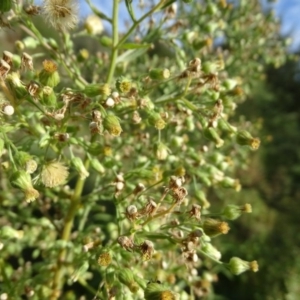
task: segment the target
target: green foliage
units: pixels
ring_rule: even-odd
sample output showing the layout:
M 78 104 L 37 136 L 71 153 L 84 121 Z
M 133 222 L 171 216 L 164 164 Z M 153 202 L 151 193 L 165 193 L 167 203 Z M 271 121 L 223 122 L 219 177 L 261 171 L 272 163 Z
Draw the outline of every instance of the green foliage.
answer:
M 1 198 L 1 293 L 14 297 L 29 296 L 33 299 L 77 299 L 81 295 L 103 299 L 189 299 L 214 296 L 213 284 L 218 273 L 237 275 L 247 270 L 258 271 L 257 261 L 247 262 L 235 256 L 244 254 L 234 245 L 233 259 L 221 259 L 226 242 L 215 242 L 214 237 L 227 234 L 231 226 L 224 219 L 234 220 L 251 207 L 244 202 L 237 206 L 227 196 L 229 190 L 236 195 L 241 189 L 240 170 L 247 167 L 251 151 L 258 148 L 257 125 L 236 116 L 236 108 L 252 91 L 252 86 L 264 77 L 264 64 L 280 65 L 285 61 L 284 44 L 278 37 L 278 25 L 270 15 L 262 14 L 258 1 L 240 1 L 234 4 L 224 1 L 157 1 L 152 5 L 142 6 L 139 19 L 131 0 L 125 3 L 131 20 L 126 32 L 118 32 L 119 0 L 114 0 L 112 16 L 106 16 L 87 0 L 95 16 L 87 19 L 78 31 L 70 34 L 78 19 L 75 1 L 45 0 L 42 7 L 30 5 L 23 8 L 17 2 L 13 4 L 12 16 L 1 14 L 1 24 L 19 33 L 12 52 L 4 51 L 0 66 L 0 83 L 2 91 L 0 102 Z M 49 38 L 35 20 L 35 14 L 41 14 L 58 34 Z M 88 42 L 96 40 L 98 46 L 81 48 L 78 36 Z M 100 17 L 108 22 L 112 30 L 111 38 L 104 30 Z M 214 194 L 225 199 L 223 208 L 212 202 Z M 74 287 L 82 285 L 84 293 Z

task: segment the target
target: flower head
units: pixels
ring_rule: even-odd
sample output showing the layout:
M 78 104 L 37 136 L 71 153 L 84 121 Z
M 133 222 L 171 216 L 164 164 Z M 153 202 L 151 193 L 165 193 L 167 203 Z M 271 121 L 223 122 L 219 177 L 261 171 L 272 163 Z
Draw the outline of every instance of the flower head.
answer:
M 65 31 L 66 30 L 74 28 L 77 23 L 78 19 L 78 2 L 75 0 L 44 0 L 43 5 L 43 13 L 52 26 L 56 29 Z
M 45 165 L 42 171 L 41 176 L 41 180 L 44 185 L 51 188 L 63 184 L 66 180 L 69 174 L 67 167 L 60 162 L 56 161 L 54 161 Z

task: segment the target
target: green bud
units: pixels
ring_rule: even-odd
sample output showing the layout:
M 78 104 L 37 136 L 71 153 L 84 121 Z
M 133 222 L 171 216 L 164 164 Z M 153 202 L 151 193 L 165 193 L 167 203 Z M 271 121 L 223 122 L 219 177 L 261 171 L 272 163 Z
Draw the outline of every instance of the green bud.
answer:
M 86 61 L 89 57 L 90 55 L 88 50 L 86 49 L 81 49 L 78 54 L 77 56 L 77 60 L 80 62 L 82 62 Z
M 231 273 L 235 275 L 239 275 L 244 272 L 250 270 L 254 272 L 256 272 L 260 269 L 259 268 L 257 261 L 253 261 L 251 262 L 245 261 L 237 257 L 232 257 L 229 262 L 227 266 Z
M 216 72 L 224 69 L 224 61 L 222 60 L 217 60 L 219 61 L 211 62 L 204 62 L 202 65 L 202 70 L 206 73 L 216 73 Z
M 12 7 L 12 5 L 13 1 L 11 0 L 1 0 L 0 3 L 0 12 L 5 13 L 3 12 L 8 12 Z
M 25 48 L 25 46 L 23 42 L 19 40 L 18 39 L 15 43 L 15 46 L 18 51 L 23 51 Z
M 221 256 L 221 252 L 216 249 L 211 243 L 203 243 L 201 246 L 201 250 L 209 256 L 216 260 L 220 260 L 222 255 Z
M 103 123 L 104 129 L 106 129 L 110 134 L 114 136 L 118 136 L 121 134 L 122 130 L 119 120 L 115 115 L 109 114 L 104 119 Z
M 124 94 L 129 92 L 132 87 L 132 82 L 127 79 L 123 77 L 122 77 L 118 79 L 117 79 L 116 83 L 116 87 L 118 91 L 119 92 Z
M 136 281 L 135 280 L 133 272 L 128 268 L 124 268 L 118 272 L 118 277 L 120 281 L 120 282 L 127 286 L 132 293 L 136 293 L 139 289 L 139 287 Z
M 98 84 L 90 84 L 86 86 L 83 92 L 86 96 L 90 97 L 103 96 L 105 97 L 110 95 L 111 94 L 111 90 L 108 84 L 104 83 L 100 83 Z
M 218 9 L 216 4 L 212 3 L 208 3 L 207 6 L 206 10 L 206 14 L 211 15 L 215 15 L 217 13 Z
M 22 170 L 21 171 L 17 171 L 11 176 L 10 180 L 12 185 L 15 187 L 19 188 L 24 191 L 25 195 L 25 200 L 28 202 L 34 201 L 39 195 L 39 192 L 33 188 L 33 187 L 30 175 L 26 171 Z
M 205 194 L 202 190 L 199 190 L 195 191 L 195 198 L 199 201 L 198 203 L 202 208 L 206 209 L 210 207 L 210 203 L 207 199 Z
M 245 145 L 250 146 L 253 150 L 257 150 L 258 149 L 260 144 L 260 140 L 257 138 L 253 138 L 251 134 L 245 130 L 241 130 L 237 132 L 236 136 L 236 140 L 239 145 Z
M 237 129 L 235 126 L 233 126 L 227 121 L 222 118 L 219 118 L 218 121 L 218 128 L 226 135 L 232 136 L 231 135 L 235 133 L 236 133 Z
M 110 287 L 114 284 L 115 280 L 115 276 L 116 272 L 115 269 L 108 267 L 106 270 L 105 274 L 106 284 L 107 284 L 109 288 Z
M 162 118 L 160 114 L 155 112 L 151 112 L 150 114 L 149 112 L 148 118 L 149 124 L 154 126 L 156 129 L 161 130 L 165 128 L 166 124 L 165 122 Z
M 164 144 L 160 142 L 156 144 L 155 145 L 154 149 L 156 157 L 159 160 L 164 160 L 168 157 L 169 151 L 168 147 Z
M 57 103 L 57 99 L 52 87 L 48 86 L 44 86 L 42 89 L 41 94 L 41 100 L 42 104 L 43 104 L 48 107 L 52 107 L 52 108 L 56 107 Z
M 170 77 L 170 73 L 169 69 L 163 69 L 155 68 L 157 69 L 152 69 L 149 71 L 149 75 L 151 79 L 156 80 L 161 80 L 168 79 Z
M 228 79 L 224 80 L 222 84 L 225 88 L 227 90 L 233 90 L 237 85 L 238 84 L 237 80 L 233 79 Z
M 230 220 L 234 220 L 240 217 L 242 213 L 250 213 L 252 212 L 252 208 L 250 204 L 246 204 L 242 206 L 231 205 L 229 204 L 227 205 L 226 205 L 222 213 L 222 216 L 226 219 Z
M 100 41 L 100 44 L 105 47 L 111 47 L 113 44 L 112 38 L 111 38 L 107 36 L 102 36 L 99 41 Z
M 229 177 L 224 177 L 220 182 L 221 186 L 225 188 L 232 188 L 236 190 L 237 192 L 241 190 L 241 185 L 238 179 L 234 179 Z
M 54 87 L 58 85 L 60 81 L 60 77 L 58 72 L 57 71 L 57 66 L 53 61 L 49 60 L 44 60 L 43 63 L 43 69 L 39 74 L 39 80 L 43 85 L 51 87 Z
M 210 236 L 208 237 L 213 237 L 217 236 L 221 234 L 227 234 L 230 229 L 228 223 L 224 222 L 220 220 L 209 218 L 207 218 L 203 223 L 203 229 L 206 235 Z
M 50 45 L 53 50 L 58 50 L 58 48 L 59 48 L 56 40 L 52 38 L 49 38 L 48 41 L 49 46 Z
M 176 298 L 175 294 L 171 291 L 166 289 L 162 284 L 158 283 L 150 283 L 146 286 L 148 287 L 145 289 L 144 297 L 145 295 L 145 300 L 176 300 Z
M 94 158 L 90 160 L 91 165 L 93 169 L 94 169 L 98 172 L 102 174 L 106 173 L 105 172 L 105 169 L 103 165 L 101 164 L 97 158 Z
M 83 180 L 89 176 L 89 173 L 85 167 L 82 161 L 79 157 L 73 157 L 71 160 L 72 165 L 79 174 L 80 179 Z
M 203 132 L 204 136 L 209 140 L 215 143 L 217 148 L 218 148 L 224 145 L 224 140 L 222 140 L 216 131 L 213 127 L 208 127 L 203 130 Z
M 24 98 L 28 93 L 24 85 L 20 79 L 20 75 L 18 73 L 14 72 L 9 74 L 8 74 L 6 78 L 6 82 L 10 90 L 15 96 L 15 98 L 20 100 Z
M 22 41 L 26 48 L 29 49 L 35 49 L 39 44 L 39 43 L 38 39 L 36 39 L 32 37 L 28 36 L 29 37 L 25 37 Z

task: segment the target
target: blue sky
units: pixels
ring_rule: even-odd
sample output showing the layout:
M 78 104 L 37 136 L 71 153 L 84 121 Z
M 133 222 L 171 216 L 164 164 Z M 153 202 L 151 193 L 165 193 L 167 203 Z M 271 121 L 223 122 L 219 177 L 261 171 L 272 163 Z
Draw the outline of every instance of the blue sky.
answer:
M 278 0 L 274 3 L 272 3 L 277 17 L 281 20 L 281 33 L 285 35 L 290 34 L 293 40 L 291 49 L 299 49 L 300 45 L 300 0 Z M 113 0 L 92 0 L 92 1 L 104 14 L 111 15 Z M 89 15 L 89 10 L 88 6 L 84 0 L 80 0 L 80 10 L 82 17 Z M 123 16 L 128 19 L 125 6 L 123 0 L 122 2 L 120 12 L 121 20 Z M 266 4 L 267 0 L 261 0 Z M 138 3 L 138 1 L 134 0 L 133 3 Z M 42 2 L 39 0 L 35 2 Z

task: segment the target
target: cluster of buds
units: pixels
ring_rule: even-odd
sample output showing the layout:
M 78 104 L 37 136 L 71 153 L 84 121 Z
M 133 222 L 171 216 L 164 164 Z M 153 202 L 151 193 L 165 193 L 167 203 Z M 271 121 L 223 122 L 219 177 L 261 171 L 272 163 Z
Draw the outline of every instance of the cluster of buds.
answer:
M 113 107 L 121 102 L 121 98 L 118 92 L 117 93 L 116 91 L 112 93 L 105 101 L 104 106 L 108 108 Z
M 114 186 L 115 184 L 115 196 L 118 196 L 122 191 L 125 187 L 125 180 L 122 173 L 119 173 L 116 177 L 113 183 Z
M 187 190 L 181 185 L 183 185 L 185 181 L 184 177 L 171 176 L 169 183 L 168 189 L 172 191 L 172 196 L 176 203 L 181 204 L 185 198 L 188 194 Z

